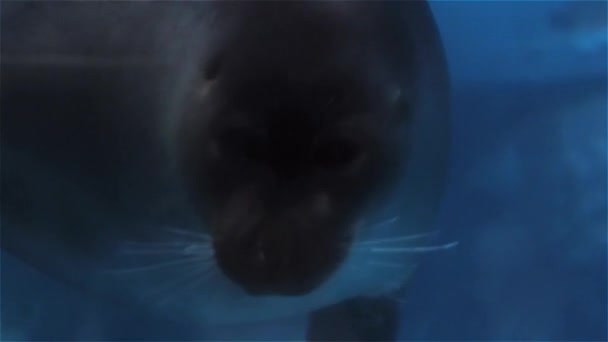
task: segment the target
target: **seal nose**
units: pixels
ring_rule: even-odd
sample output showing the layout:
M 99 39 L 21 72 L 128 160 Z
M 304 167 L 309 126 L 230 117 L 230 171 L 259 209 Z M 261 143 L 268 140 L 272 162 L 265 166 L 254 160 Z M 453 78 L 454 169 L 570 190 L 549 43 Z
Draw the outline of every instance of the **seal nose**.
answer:
M 223 273 L 250 295 L 256 296 L 267 295 L 296 296 L 308 294 L 320 285 L 324 277 L 318 276 L 328 268 L 321 264 L 313 265 L 306 264 L 314 261 L 307 259 L 305 255 L 314 255 L 315 251 L 302 251 L 303 245 L 298 246 L 292 241 L 274 241 L 259 235 L 253 238 L 228 241 L 218 239 L 215 244 L 216 258 L 219 266 Z

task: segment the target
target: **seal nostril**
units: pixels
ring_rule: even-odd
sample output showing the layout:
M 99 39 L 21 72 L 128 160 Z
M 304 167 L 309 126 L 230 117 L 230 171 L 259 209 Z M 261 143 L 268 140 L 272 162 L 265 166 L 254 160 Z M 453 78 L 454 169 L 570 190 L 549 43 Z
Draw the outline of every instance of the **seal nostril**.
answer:
M 252 252 L 252 259 L 254 263 L 258 268 L 262 268 L 265 267 L 268 261 L 268 253 L 265 245 L 262 239 L 258 239 L 255 243 Z
M 258 264 L 262 265 L 265 263 L 266 259 L 266 255 L 264 251 L 262 250 L 258 250 L 256 256 L 256 260 L 258 263 Z

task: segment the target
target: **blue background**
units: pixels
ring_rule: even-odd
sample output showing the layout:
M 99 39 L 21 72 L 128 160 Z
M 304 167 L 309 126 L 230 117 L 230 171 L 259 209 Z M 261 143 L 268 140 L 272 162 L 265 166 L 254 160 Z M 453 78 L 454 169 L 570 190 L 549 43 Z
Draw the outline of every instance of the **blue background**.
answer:
M 543 44 L 567 38 L 553 31 L 549 24 L 549 14 L 569 4 L 552 1 L 529 1 L 473 2 L 452 1 L 432 3 L 444 38 L 454 83 L 454 131 L 451 181 L 439 225 L 446 235 L 461 242 L 457 250 L 431 256 L 416 277 L 404 307 L 403 338 L 417 340 L 606 340 L 607 323 L 606 202 L 606 45 L 594 51 L 578 51 L 567 44 Z M 541 54 L 531 52 L 537 46 L 542 47 Z

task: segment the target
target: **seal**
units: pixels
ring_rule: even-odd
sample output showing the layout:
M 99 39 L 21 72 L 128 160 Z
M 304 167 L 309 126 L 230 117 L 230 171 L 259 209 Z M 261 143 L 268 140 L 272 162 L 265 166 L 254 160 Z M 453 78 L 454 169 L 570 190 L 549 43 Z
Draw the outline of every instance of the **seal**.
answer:
M 18 63 L 28 59 L 7 57 L 50 48 L 35 41 L 23 50 L 18 39 L 3 50 L 2 212 L 2 249 L 59 279 L 104 296 L 170 319 L 205 327 L 217 324 L 248 322 L 311 313 L 308 339 L 396 339 L 397 302 L 374 298 L 401 289 L 413 271 L 417 251 L 442 249 L 411 244 L 427 236 L 441 199 L 447 166 L 449 139 L 449 103 L 447 70 L 441 41 L 428 4 L 424 1 L 390 2 L 281 2 L 105 3 L 100 9 L 123 14 L 126 29 L 141 17 L 154 15 L 157 25 L 148 45 L 116 43 L 121 49 L 112 49 L 116 36 L 105 39 L 106 30 L 95 28 L 106 48 L 83 49 L 84 41 L 62 42 L 61 55 L 71 54 L 71 62 L 57 66 L 55 54 L 49 63 Z M 83 4 L 71 3 L 53 10 L 65 21 L 67 11 L 82 18 Z M 356 311 L 381 316 L 379 323 L 352 313 Z M 121 63 L 135 55 L 146 63 Z

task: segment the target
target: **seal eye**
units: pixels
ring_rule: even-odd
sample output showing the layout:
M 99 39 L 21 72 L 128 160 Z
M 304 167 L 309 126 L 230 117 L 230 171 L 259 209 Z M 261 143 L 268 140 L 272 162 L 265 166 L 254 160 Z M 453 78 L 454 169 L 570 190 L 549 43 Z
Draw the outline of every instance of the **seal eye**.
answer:
M 338 168 L 347 166 L 357 160 L 361 154 L 361 150 L 357 144 L 351 141 L 343 139 L 332 139 L 334 140 L 323 141 L 318 147 L 314 156 L 316 164 L 328 168 Z

